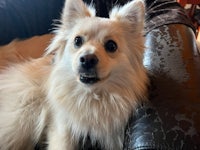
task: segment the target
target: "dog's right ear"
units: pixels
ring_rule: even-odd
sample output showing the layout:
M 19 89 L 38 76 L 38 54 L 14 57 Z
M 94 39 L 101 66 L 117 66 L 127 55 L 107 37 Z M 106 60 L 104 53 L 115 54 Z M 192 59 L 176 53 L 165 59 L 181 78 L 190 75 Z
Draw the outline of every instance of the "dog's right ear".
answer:
M 66 0 L 63 10 L 60 23 L 62 24 L 57 25 L 57 29 L 54 31 L 55 35 L 51 43 L 47 49 L 45 55 L 49 55 L 47 54 L 55 53 L 58 57 L 58 55 L 62 55 L 67 39 L 66 39 L 68 31 L 70 31 L 74 26 L 78 19 L 80 19 L 86 17 L 91 17 L 96 15 L 96 12 L 92 5 L 88 6 L 81 0 Z
M 62 15 L 62 19 L 61 20 L 63 25 L 68 29 L 71 29 L 69 28 L 73 27 L 77 20 L 85 17 L 90 17 L 95 16 L 96 12 L 94 8 L 92 6 L 88 6 L 81 0 L 66 0 Z

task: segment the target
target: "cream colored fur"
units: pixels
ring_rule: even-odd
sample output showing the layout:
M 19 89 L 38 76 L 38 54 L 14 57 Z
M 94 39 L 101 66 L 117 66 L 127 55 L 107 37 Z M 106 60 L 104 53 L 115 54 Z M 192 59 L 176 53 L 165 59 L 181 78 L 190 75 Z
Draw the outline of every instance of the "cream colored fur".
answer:
M 0 75 L 0 150 L 29 150 L 33 149 L 33 145 L 39 141 L 44 131 L 47 131 L 47 136 L 48 150 L 73 150 L 77 149 L 77 144 L 80 138 L 86 139 L 89 134 L 93 144 L 97 141 L 107 150 L 121 150 L 123 145 L 124 131 L 129 117 L 139 103 L 146 98 L 146 85 L 148 81 L 146 73 L 142 63 L 143 62 L 144 40 L 143 34 L 144 20 L 144 7 L 143 0 L 135 0 L 120 8 L 116 7 L 110 12 L 110 19 L 95 17 L 95 10 L 91 7 L 86 6 L 81 0 L 67 0 L 62 15 L 62 24 L 58 27 L 55 37 L 49 47 L 45 57 L 10 67 Z M 95 54 L 99 61 L 97 65 L 97 74 L 100 79 L 97 83 L 91 84 L 84 84 L 79 79 L 79 60 L 81 56 L 86 54 Z M 111 39 L 117 43 L 117 50 L 113 53 L 106 51 L 104 47 L 105 42 Z M 83 45 L 78 49 L 74 47 L 74 38 L 78 35 L 84 37 Z M 52 64 L 51 53 L 55 53 L 55 57 Z

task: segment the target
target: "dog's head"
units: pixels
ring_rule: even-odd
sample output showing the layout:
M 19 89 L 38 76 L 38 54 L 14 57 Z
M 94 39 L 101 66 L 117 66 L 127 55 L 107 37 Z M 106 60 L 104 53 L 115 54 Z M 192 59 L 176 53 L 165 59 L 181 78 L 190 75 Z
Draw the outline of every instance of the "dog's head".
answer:
M 143 34 L 144 22 L 144 4 L 143 0 L 135 0 L 126 4 L 122 7 L 114 7 L 110 13 L 110 18 L 104 18 L 96 17 L 94 7 L 85 5 L 81 0 L 67 0 L 64 7 L 60 26 L 59 26 L 54 39 L 49 47 L 47 53 L 56 52 L 55 61 L 54 63 L 62 70 L 65 77 L 75 82 L 77 81 L 83 85 L 94 86 L 100 83 L 111 82 L 109 83 L 115 82 L 126 81 L 126 78 L 133 80 L 144 80 L 144 71 L 142 63 L 144 44 Z

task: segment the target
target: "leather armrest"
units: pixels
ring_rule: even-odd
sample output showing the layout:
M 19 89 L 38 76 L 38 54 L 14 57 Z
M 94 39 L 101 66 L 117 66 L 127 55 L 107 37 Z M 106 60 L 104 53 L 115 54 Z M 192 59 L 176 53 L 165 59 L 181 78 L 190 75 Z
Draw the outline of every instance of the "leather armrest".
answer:
M 150 102 L 148 104 L 148 102 L 138 107 L 138 109 L 134 113 L 132 119 L 131 117 L 129 123 L 127 126 L 124 147 L 125 150 L 143 150 L 156 149 L 169 150 L 169 146 L 167 142 L 165 140 L 166 134 L 164 129 L 163 128 L 163 123 L 156 109 L 157 108 L 154 108 Z
M 145 106 L 138 109 L 134 118 L 130 122 L 126 131 L 125 149 L 133 150 L 154 149 L 164 149 L 191 150 L 200 149 L 200 91 L 200 57 L 197 52 L 196 41 L 193 31 L 187 26 L 179 24 L 173 24 L 169 25 L 165 25 L 153 30 L 146 35 L 146 45 L 147 49 L 145 54 L 144 63 L 151 77 L 150 95 L 149 98 L 153 107 Z

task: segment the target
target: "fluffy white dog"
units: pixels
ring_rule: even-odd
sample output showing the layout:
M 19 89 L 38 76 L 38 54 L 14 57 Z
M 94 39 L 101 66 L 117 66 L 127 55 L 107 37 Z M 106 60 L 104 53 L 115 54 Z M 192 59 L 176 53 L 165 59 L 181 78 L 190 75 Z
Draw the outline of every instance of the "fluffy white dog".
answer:
M 45 56 L 39 59 L 11 66 L 0 74 L 0 150 L 29 150 L 34 149 L 34 144 L 40 141 L 42 134 L 47 134 L 48 150 L 76 150 L 80 137 L 84 141 L 89 136 L 92 143 L 98 142 L 104 150 L 121 150 L 123 146 L 124 131 L 128 120 L 138 103 L 145 99 L 146 95 L 146 85 L 148 81 L 147 75 L 143 65 L 144 38 L 143 34 L 145 6 L 143 0 L 135 0 L 128 3 L 122 7 L 116 7 L 111 10 L 110 14 L 110 18 L 100 18 L 95 16 L 95 11 L 93 7 L 85 5 L 81 0 L 67 0 L 62 15 L 61 24 L 56 31 L 55 37 L 49 47 Z M 55 53 L 53 60 L 51 53 Z

